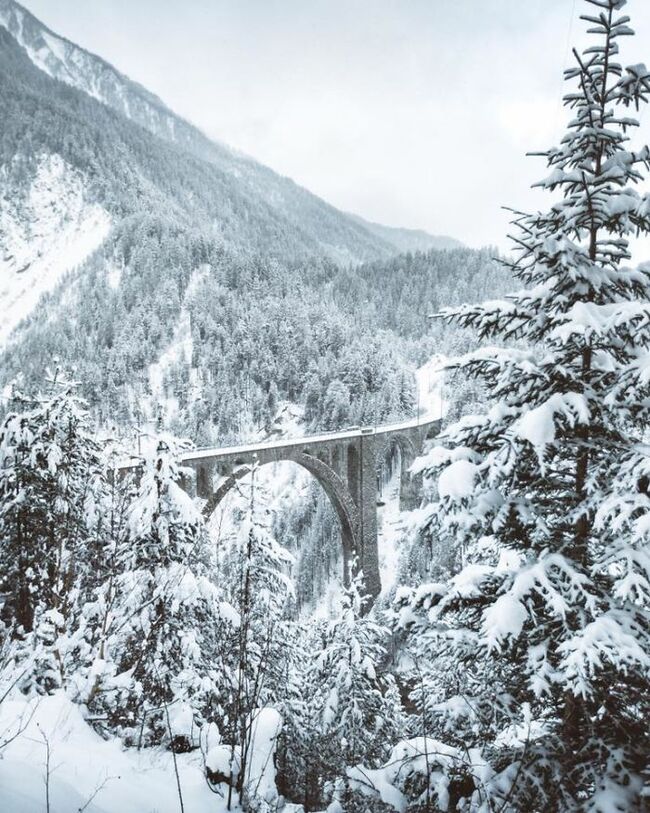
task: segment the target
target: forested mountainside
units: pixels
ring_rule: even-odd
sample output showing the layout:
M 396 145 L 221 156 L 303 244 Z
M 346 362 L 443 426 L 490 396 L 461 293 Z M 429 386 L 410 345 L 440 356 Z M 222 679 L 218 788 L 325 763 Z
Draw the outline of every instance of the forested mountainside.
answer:
M 384 225 L 368 221 L 356 215 L 351 216 L 373 233 L 387 240 L 402 252 L 415 251 L 426 251 L 433 248 L 442 249 L 458 248 L 463 245 L 459 240 L 445 236 L 434 236 L 423 230 L 399 228 Z
M 7 313 L 0 341 L 26 316 L 0 360 L 0 384 L 37 383 L 54 356 L 75 371 L 100 423 L 159 420 L 200 442 L 240 438 L 265 426 L 282 399 L 304 404 L 308 422 L 319 427 L 396 417 L 412 412 L 414 396 L 412 365 L 432 343 L 427 316 L 441 305 L 475 300 L 504 284 L 488 253 L 460 248 L 395 256 L 398 247 L 425 246 L 436 240 L 425 233 L 379 226 L 342 213 L 269 170 L 213 143 L 107 64 L 51 33 L 16 4 L 5 1 L 0 10 L 0 101 L 4 114 L 0 150 L 3 196 L 0 202 L 0 300 Z
M 302 207 L 296 219 L 284 199 L 271 206 L 264 196 L 244 183 L 234 168 L 224 168 L 157 136 L 83 92 L 54 79 L 38 69 L 6 29 L 0 26 L 0 99 L 4 110 L 0 146 L 5 190 L 13 196 L 26 194 L 43 158 L 55 154 L 83 177 L 87 197 L 105 208 L 116 222 L 144 212 L 184 228 L 190 227 L 225 244 L 281 256 L 307 256 L 316 252 L 347 260 L 381 257 L 395 252 L 394 247 L 364 229 L 360 224 L 313 197 L 313 207 Z
M 413 367 L 433 352 L 450 352 L 460 337 L 430 323 L 428 316 L 443 305 L 462 302 L 506 286 L 506 277 L 487 252 L 464 249 L 399 256 L 388 262 L 342 268 L 325 259 L 287 263 L 261 258 L 235 257 L 217 246 L 154 221 L 124 224 L 72 281 L 66 280 L 34 311 L 0 360 L 0 375 L 5 383 L 18 379 L 35 385 L 53 356 L 74 369 L 99 420 L 123 423 L 161 418 L 179 434 L 188 434 L 198 443 L 236 439 L 268 425 L 282 399 L 305 405 L 306 422 L 321 429 L 412 415 L 415 396 Z M 173 266 L 160 261 L 160 257 L 176 257 Z
M 398 251 L 459 246 L 459 242 L 447 237 L 437 237 L 421 231 L 385 227 L 339 211 L 300 186 L 244 155 L 205 136 L 201 131 L 166 107 L 159 98 L 122 74 L 102 59 L 51 31 L 14 0 L 0 0 L 0 22 L 40 70 L 111 108 L 124 117 L 185 152 L 217 167 L 223 173 L 220 185 L 213 189 L 211 197 L 224 202 L 231 199 L 235 209 L 246 201 L 246 217 L 252 216 L 247 207 L 262 208 L 258 215 L 263 221 L 274 212 L 280 223 L 265 227 L 264 234 L 258 234 L 254 224 L 235 242 L 266 250 L 292 251 L 318 250 L 336 258 L 350 260 L 390 255 Z M 221 222 L 223 211 L 210 212 Z M 214 177 L 209 175 L 205 184 L 213 187 Z M 180 165 L 179 173 L 185 176 L 185 165 Z

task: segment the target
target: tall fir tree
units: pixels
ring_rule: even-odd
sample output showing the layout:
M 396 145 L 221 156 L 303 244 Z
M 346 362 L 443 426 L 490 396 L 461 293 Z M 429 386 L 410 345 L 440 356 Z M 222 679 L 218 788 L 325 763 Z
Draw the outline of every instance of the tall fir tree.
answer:
M 459 366 L 483 384 L 493 403 L 486 414 L 465 418 L 445 432 L 446 449 L 437 448 L 428 456 L 428 473 L 438 478 L 439 503 L 433 519 L 437 534 L 461 541 L 468 566 L 445 589 L 436 584 L 419 590 L 402 612 L 402 623 L 412 629 L 421 653 L 431 660 L 441 652 L 464 667 L 456 691 L 494 711 L 490 725 L 456 726 L 457 737 L 464 746 L 480 746 L 492 767 L 482 775 L 502 778 L 489 783 L 499 809 L 585 811 L 641 810 L 648 794 L 650 635 L 650 520 L 648 430 L 650 415 L 650 267 L 629 268 L 629 235 L 650 232 L 650 196 L 634 189 L 650 165 L 650 150 L 631 148 L 629 138 L 637 123 L 624 112 L 648 101 L 650 74 L 642 64 L 623 69 L 617 59 L 620 39 L 633 33 L 621 12 L 626 0 L 587 0 L 589 11 L 582 16 L 594 41 L 564 74 L 576 87 L 564 97 L 572 118 L 560 145 L 543 153 L 551 173 L 537 186 L 560 195 L 547 213 L 516 214 L 515 257 L 509 267 L 525 288 L 507 299 L 443 312 L 447 321 L 474 329 L 482 340 L 502 339 L 507 349 L 483 349 L 466 356 Z M 476 810 L 484 795 L 473 796 Z M 449 716 L 458 705 L 446 706 Z
M 112 610 L 105 651 L 113 673 L 105 668 L 100 687 L 94 689 L 90 711 L 105 714 L 110 727 L 121 735 L 127 743 L 145 745 L 164 742 L 176 748 L 191 747 L 202 725 L 220 719 L 223 698 L 230 680 L 220 656 L 222 643 L 239 619 L 213 578 L 212 552 L 200 512 L 180 486 L 181 472 L 176 460 L 179 449 L 172 438 L 160 439 L 154 454 L 146 458 L 139 484 L 127 512 L 128 531 L 120 537 L 115 553 L 116 574 L 109 576 Z
M 34 398 L 15 395 L 15 409 L 5 418 L 0 437 L 0 590 L 4 595 L 2 618 L 11 637 L 21 642 L 17 656 L 24 661 L 24 688 L 35 686 L 42 692 L 61 686 L 64 680 L 66 649 L 70 644 L 69 623 L 75 614 L 81 595 L 93 576 L 94 558 L 102 547 L 102 502 L 107 488 L 100 446 L 93 436 L 85 404 L 76 393 L 77 386 L 58 370 L 47 377 L 47 393 Z
M 249 768 L 253 756 L 250 752 L 256 715 L 263 706 L 280 702 L 285 687 L 286 663 L 289 657 L 286 620 L 295 599 L 290 575 L 294 562 L 293 556 L 277 542 L 270 530 L 270 519 L 263 494 L 257 483 L 258 468 L 254 466 L 240 495 L 245 503 L 239 507 L 236 531 L 226 542 L 226 554 L 220 570 L 227 585 L 227 593 L 241 620 L 232 640 L 232 653 L 234 657 L 234 678 L 228 716 L 230 724 L 225 733 L 232 746 L 233 756 L 238 749 L 241 767 L 235 786 L 240 794 L 246 794 Z
M 314 778 L 321 793 L 338 780 L 345 779 L 347 767 L 361 762 L 374 768 L 388 756 L 390 745 L 401 737 L 404 721 L 400 698 L 393 675 L 385 667 L 387 630 L 367 615 L 362 615 L 361 578 L 357 577 L 342 594 L 340 611 L 332 620 L 322 626 L 319 645 L 315 641 L 313 657 L 306 683 L 309 693 L 305 700 L 311 724 L 310 760 Z

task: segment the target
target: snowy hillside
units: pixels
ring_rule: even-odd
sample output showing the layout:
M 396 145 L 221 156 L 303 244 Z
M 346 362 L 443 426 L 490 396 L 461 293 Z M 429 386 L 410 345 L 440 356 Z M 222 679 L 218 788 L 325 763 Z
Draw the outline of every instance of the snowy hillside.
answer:
M 39 157 L 34 177 L 23 195 L 3 195 L 0 199 L 0 308 L 4 315 L 0 329 L 0 346 L 6 341 L 10 333 L 22 319 L 29 315 L 43 294 L 52 290 L 67 272 L 81 265 L 91 253 L 101 245 L 110 231 L 111 217 L 102 206 L 87 199 L 83 175 L 72 168 L 58 155 L 52 154 Z
M 171 111 L 155 95 L 122 74 L 110 64 L 51 31 L 14 0 L 0 0 L 0 23 L 25 51 L 34 65 L 51 77 L 72 86 L 94 99 L 107 105 L 122 116 L 145 128 L 158 138 L 172 143 L 193 156 L 213 164 L 226 174 L 233 188 L 263 202 L 279 217 L 288 220 L 292 227 L 313 243 L 313 250 L 323 252 L 347 262 L 390 256 L 399 251 L 449 246 L 449 238 L 436 238 L 421 232 L 385 228 L 341 212 L 301 187 L 251 159 L 204 135 L 200 130 Z
M 0 22 L 25 50 L 35 65 L 50 76 L 80 90 L 114 109 L 160 136 L 175 140 L 182 138 L 182 130 L 177 119 L 156 96 L 127 78 L 105 61 L 51 31 L 19 4 L 10 0 L 0 0 Z M 189 126 L 183 122 L 185 129 L 189 131 Z M 184 140 L 190 140 L 187 132 Z
M 495 285 L 494 265 L 487 254 L 463 248 L 396 256 L 396 248 L 427 246 L 430 235 L 383 228 L 343 213 L 266 168 L 211 141 L 101 59 L 53 33 L 13 0 L 0 0 L 0 103 L 4 116 L 0 155 L 5 191 L 1 205 L 0 297 L 7 314 L 0 335 L 3 342 L 27 313 L 35 316 L 12 335 L 12 353 L 0 354 L 0 388 L 20 378 L 36 382 L 54 355 L 79 371 L 88 398 L 102 423 L 123 425 L 162 418 L 167 426 L 199 443 L 236 438 L 265 426 L 280 402 L 301 403 L 310 422 L 326 427 L 367 420 L 397 419 L 413 411 L 412 364 L 442 346 L 425 338 L 427 314 L 441 304 L 479 299 L 483 287 Z M 352 317 L 363 302 L 364 319 Z
M 459 248 L 463 245 L 459 240 L 445 236 L 434 236 L 422 230 L 399 228 L 387 226 L 369 221 L 357 216 L 353 217 L 370 231 L 394 245 L 400 252 L 419 251 L 426 251 L 432 249 L 450 249 Z
M 171 753 L 163 751 L 127 752 L 118 741 L 105 741 L 88 726 L 78 708 L 62 693 L 39 701 L 16 694 L 0 706 L 0 725 L 7 739 L 22 729 L 20 736 L 4 749 L 0 765 L 0 809 L 24 813 L 41 813 L 48 808 L 53 813 L 65 813 L 83 808 L 87 813 L 177 813 L 178 796 Z M 189 810 L 214 809 L 215 796 L 206 784 L 201 753 L 179 756 L 182 793 Z M 48 746 L 50 751 L 50 776 L 47 772 Z M 35 779 L 35 767 L 40 779 Z

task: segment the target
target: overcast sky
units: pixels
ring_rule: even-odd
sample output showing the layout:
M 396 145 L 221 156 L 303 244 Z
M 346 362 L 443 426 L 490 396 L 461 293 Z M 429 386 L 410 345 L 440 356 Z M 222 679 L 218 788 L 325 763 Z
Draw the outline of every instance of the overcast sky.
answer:
M 52 29 L 107 60 L 160 96 L 169 106 L 215 138 L 234 146 L 301 184 L 338 207 L 375 221 L 455 236 L 470 245 L 506 244 L 507 216 L 499 208 L 504 204 L 522 208 L 546 205 L 545 196 L 528 189 L 545 171 L 540 159 L 524 158 L 525 151 L 544 148 L 557 141 L 566 115 L 559 103 L 563 90 L 562 71 L 570 57 L 569 42 L 581 41 L 583 24 L 577 17 L 589 7 L 581 0 L 24 0 L 24 4 Z M 621 42 L 623 63 L 650 62 L 650 0 L 630 0 L 626 9 L 638 36 Z M 642 119 L 642 139 L 650 143 L 650 114 Z

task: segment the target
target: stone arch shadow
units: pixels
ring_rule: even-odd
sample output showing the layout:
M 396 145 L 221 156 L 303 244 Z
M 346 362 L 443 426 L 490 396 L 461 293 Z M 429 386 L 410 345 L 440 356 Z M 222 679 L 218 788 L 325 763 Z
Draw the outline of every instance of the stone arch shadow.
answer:
M 351 565 L 359 549 L 358 541 L 359 511 L 351 497 L 346 483 L 333 469 L 320 459 L 304 452 L 295 452 L 285 456 L 259 461 L 259 467 L 269 464 L 284 462 L 293 462 L 305 469 L 319 482 L 335 511 L 339 522 L 343 555 L 344 582 L 348 584 L 351 571 Z M 209 496 L 202 510 L 204 518 L 208 520 L 214 511 L 240 479 L 251 473 L 253 466 L 252 462 L 240 463 L 233 471 Z

